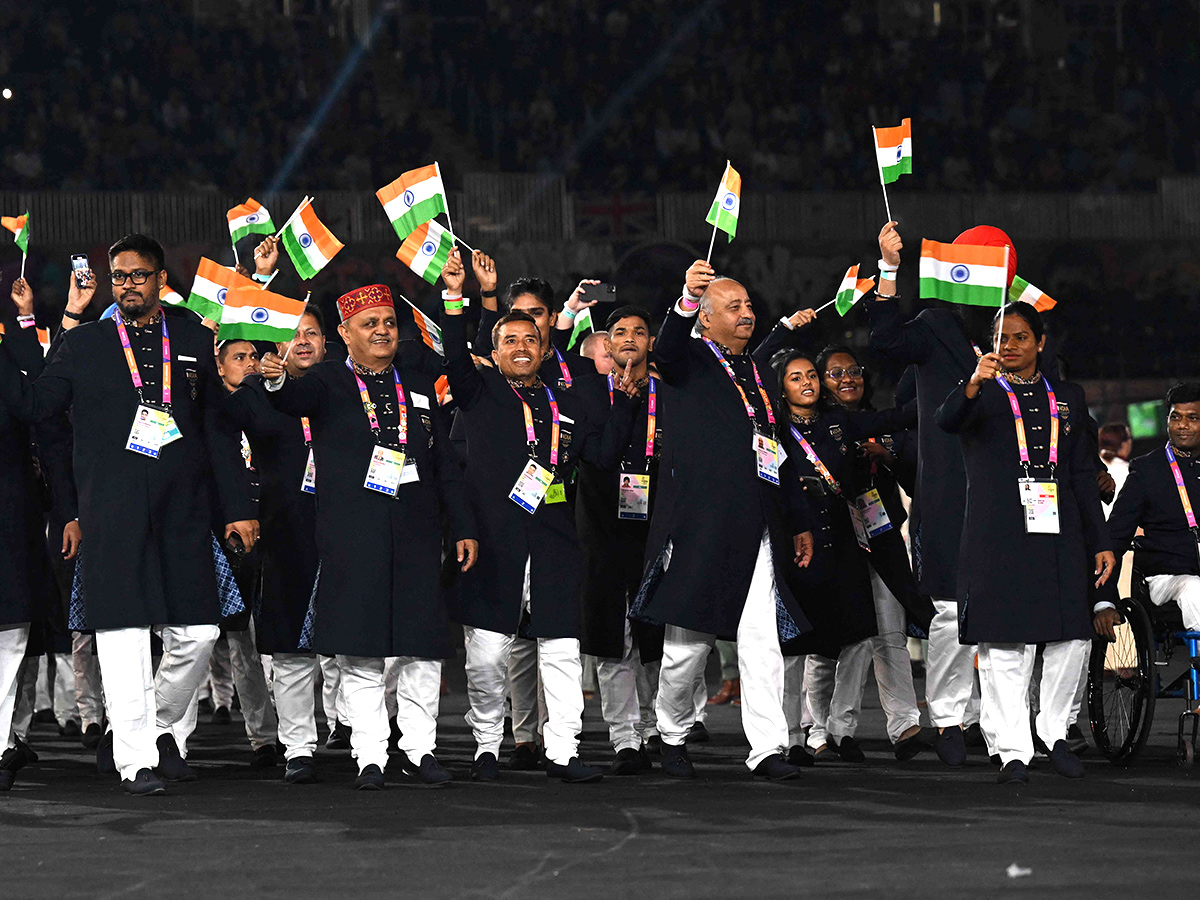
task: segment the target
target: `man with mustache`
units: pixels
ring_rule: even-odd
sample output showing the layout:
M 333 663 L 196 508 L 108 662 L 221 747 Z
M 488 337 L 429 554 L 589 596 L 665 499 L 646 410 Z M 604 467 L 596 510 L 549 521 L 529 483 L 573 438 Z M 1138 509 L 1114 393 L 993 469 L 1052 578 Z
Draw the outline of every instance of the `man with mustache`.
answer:
M 655 361 L 663 381 L 675 388 L 664 429 L 669 437 L 660 466 L 661 479 L 648 544 L 649 564 L 632 614 L 643 621 L 667 624 L 656 711 L 663 748 L 663 772 L 675 778 L 695 775 L 684 741 L 696 717 L 694 690 L 715 636 L 737 638 L 740 666 L 743 727 L 752 749 L 746 763 L 755 775 L 778 781 L 797 777 L 799 769 L 785 761 L 790 736 L 783 708 L 784 668 L 781 643 L 810 629 L 787 583 L 794 565 L 807 566 L 812 557 L 811 513 L 797 479 L 781 469 L 774 407 L 747 347 L 755 326 L 754 307 L 744 286 L 729 278 L 718 278 L 707 261 L 698 260 L 688 269 L 684 294 L 668 314 L 655 347 Z
M 214 361 L 212 332 L 188 318 L 164 317 L 158 294 L 166 280 L 163 247 L 151 237 L 132 233 L 109 248 L 110 277 L 117 306 L 113 316 L 69 330 L 36 382 L 21 373 L 5 345 L 0 344 L 0 397 L 12 414 L 26 421 L 40 421 L 73 406 L 79 523 L 87 539 L 79 550 L 86 625 L 94 632 L 112 734 L 114 760 L 126 792 L 142 795 L 165 791 L 154 768 L 167 780 L 195 777 L 179 755 L 190 701 L 207 669 L 220 618 L 211 528 L 214 497 L 219 498 L 226 539 L 236 533 L 248 549 L 256 542 L 258 531 L 237 438 L 219 414 L 226 397 Z M 151 628 L 163 638 L 164 656 L 156 676 L 151 673 Z

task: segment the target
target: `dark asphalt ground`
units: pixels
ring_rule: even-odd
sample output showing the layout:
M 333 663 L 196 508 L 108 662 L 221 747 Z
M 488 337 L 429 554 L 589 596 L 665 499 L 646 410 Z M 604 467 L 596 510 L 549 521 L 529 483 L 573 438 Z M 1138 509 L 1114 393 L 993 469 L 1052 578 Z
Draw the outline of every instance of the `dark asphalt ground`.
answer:
M 224 727 L 201 722 L 189 760 L 202 776 L 197 783 L 172 786 L 168 797 L 135 799 L 122 794 L 115 776 L 97 776 L 92 756 L 51 726 L 36 726 L 30 737 L 42 760 L 21 772 L 15 789 L 0 798 L 0 898 L 395 898 L 960 897 L 1167 898 L 1193 889 L 1191 823 L 1200 799 L 1199 776 L 1176 767 L 1173 732 L 1181 701 L 1161 700 L 1151 744 L 1133 769 L 1115 768 L 1090 750 L 1083 781 L 1062 780 L 1043 762 L 1025 787 L 998 786 L 981 750 L 960 771 L 945 770 L 930 752 L 904 764 L 892 759 L 872 682 L 859 736 L 869 759 L 864 765 L 829 764 L 805 771 L 799 781 L 778 785 L 755 782 L 746 771 L 738 710 L 720 706 L 709 715 L 712 743 L 692 747 L 699 777 L 685 783 L 654 774 L 581 786 L 566 786 L 538 773 L 505 773 L 501 783 L 481 786 L 465 780 L 473 749 L 465 723 L 460 664 L 450 675 L 457 690 L 443 700 L 439 757 L 460 780 L 437 791 L 415 786 L 389 767 L 387 790 L 369 795 L 350 790 L 355 770 L 347 752 L 319 752 L 323 783 L 292 787 L 281 781 L 282 769 L 252 770 L 240 720 Z M 584 760 L 607 762 L 610 754 L 597 701 L 589 701 L 585 723 Z M 1030 874 L 1007 875 L 1013 863 Z

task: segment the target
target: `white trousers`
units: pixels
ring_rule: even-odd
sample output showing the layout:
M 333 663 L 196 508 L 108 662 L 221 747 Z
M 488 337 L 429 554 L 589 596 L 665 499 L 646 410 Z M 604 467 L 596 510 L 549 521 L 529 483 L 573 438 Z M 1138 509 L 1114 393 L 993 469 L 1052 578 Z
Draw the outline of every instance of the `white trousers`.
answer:
M 637 728 L 643 744 L 658 736 L 657 721 L 655 709 L 659 684 L 660 662 L 642 663 L 639 657 L 639 663 L 634 669 L 635 680 L 639 706 L 639 722 Z
M 742 726 L 751 748 L 746 764 L 752 770 L 767 757 L 788 750 L 788 726 L 783 709 L 784 663 L 780 647 L 776 614 L 776 590 L 769 538 L 764 529 L 749 589 L 738 626 L 737 643 L 740 668 Z M 703 683 L 703 675 L 708 655 L 715 642 L 715 637 L 668 624 L 666 630 L 656 709 L 659 731 L 664 744 L 681 746 L 697 716 L 697 678 Z
M 339 719 L 346 721 L 344 713 L 339 715 L 342 706 L 341 699 L 341 676 L 336 657 L 320 656 L 319 661 L 322 677 L 322 705 L 329 729 L 332 730 Z
M 980 643 L 978 647 L 981 691 L 981 728 L 989 741 L 989 749 L 1001 756 L 1002 765 L 1016 759 L 1028 764 L 1034 755 L 1030 722 L 1029 690 L 1037 649 L 1036 645 Z M 1041 685 L 1039 693 L 1040 707 L 1035 727 L 1048 747 L 1065 738 L 1082 658 L 1088 654 L 1090 643 L 1087 639 L 1047 643 L 1044 650 Z
M 397 715 L 397 706 L 396 691 L 397 685 L 399 657 L 385 657 L 385 707 L 389 721 Z
M 207 683 L 209 695 L 215 708 L 223 707 L 232 711 L 234 691 L 234 675 L 230 642 L 226 640 L 218 640 L 213 649 L 210 660 L 210 671 Z
M 17 698 L 11 726 L 12 737 L 23 741 L 27 741 L 35 709 L 36 677 L 38 659 L 26 656 L 21 664 L 18 679 Z
M 1182 613 L 1184 627 L 1188 630 L 1200 630 L 1200 576 L 1190 575 L 1168 575 L 1150 575 L 1146 579 L 1151 602 L 1157 607 L 1173 601 L 1177 603 Z
M 514 637 L 509 663 L 509 692 L 514 743 L 536 743 L 542 734 L 547 717 L 545 695 L 538 673 L 538 645 L 536 640 Z
M 411 657 L 397 657 L 392 668 L 396 677 L 396 718 L 401 734 L 399 746 L 413 764 L 419 764 L 425 755 L 435 753 L 437 718 L 439 714 L 442 661 Z
M 30 627 L 28 623 L 6 626 L 0 629 L 0 740 L 3 744 L 0 754 L 15 745 L 12 735 L 12 724 L 17 702 L 17 698 L 20 676 L 23 665 Z
M 806 707 L 804 696 L 804 678 L 807 656 L 792 656 L 785 658 L 784 710 L 789 732 L 789 746 L 803 746 L 805 742 L 804 728 L 806 724 L 811 725 L 811 715 L 808 722 L 805 721 Z
M 638 651 L 633 641 L 630 622 L 625 617 L 623 653 L 621 659 L 598 658 L 596 662 L 596 672 L 603 716 L 609 728 L 609 735 L 614 751 L 640 748 L 642 741 L 640 730 L 640 708 L 637 671 L 641 666 Z
M 337 655 L 336 659 L 341 677 L 339 716 L 351 729 L 351 756 L 356 760 L 360 773 L 369 765 L 377 765 L 381 772 L 385 770 L 388 759 L 387 745 L 390 732 L 384 696 L 385 658 Z
M 65 725 L 67 721 L 80 719 L 77 704 L 73 661 L 70 654 L 66 653 L 44 654 L 38 658 L 35 705 L 35 710 L 52 709 L 59 727 Z
M 278 724 L 278 738 L 285 748 L 285 758 L 314 757 L 317 743 L 315 685 L 318 668 L 317 657 L 313 654 L 276 653 L 272 659 L 274 693 Z
M 93 636 L 89 633 L 73 632 L 72 653 L 77 703 L 81 722 L 81 728 L 85 730 L 92 724 L 99 724 L 103 723 L 104 709 L 99 664 L 94 649 Z
M 959 644 L 958 623 L 959 606 L 956 600 L 934 597 L 935 615 L 929 629 L 928 655 L 926 663 L 926 692 L 927 706 L 932 726 L 942 728 L 956 725 L 965 726 L 975 677 L 974 660 L 975 646 Z
M 191 730 L 187 725 L 188 711 L 208 668 L 212 651 L 220 632 L 217 625 L 194 625 L 190 626 L 161 626 L 154 629 L 163 642 L 163 655 L 156 675 L 151 675 L 150 628 L 97 629 L 95 637 L 113 738 L 114 761 L 123 780 L 132 780 L 141 768 L 152 768 L 158 764 L 157 738 L 161 734 L 172 733 L 183 757 L 187 752 L 186 742 Z
M 260 658 L 257 651 L 252 620 L 247 630 L 227 632 L 227 640 L 233 677 L 239 699 L 247 736 L 254 750 L 273 743 L 277 739 L 278 723 Z

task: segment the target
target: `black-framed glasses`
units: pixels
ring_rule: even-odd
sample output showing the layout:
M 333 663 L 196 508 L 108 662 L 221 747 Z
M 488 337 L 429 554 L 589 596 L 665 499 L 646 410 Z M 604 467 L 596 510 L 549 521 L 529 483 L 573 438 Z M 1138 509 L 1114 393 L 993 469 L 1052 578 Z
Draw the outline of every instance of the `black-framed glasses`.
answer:
M 151 276 L 156 275 L 160 270 L 147 271 L 145 270 L 135 270 L 128 273 L 117 271 L 110 272 L 110 280 L 113 285 L 122 285 L 128 280 L 135 285 L 140 285 L 144 284 L 149 280 Z
M 853 366 L 846 368 L 838 367 L 826 371 L 826 377 L 832 380 L 840 380 L 844 377 L 849 377 L 853 379 L 861 378 L 865 372 L 862 366 Z

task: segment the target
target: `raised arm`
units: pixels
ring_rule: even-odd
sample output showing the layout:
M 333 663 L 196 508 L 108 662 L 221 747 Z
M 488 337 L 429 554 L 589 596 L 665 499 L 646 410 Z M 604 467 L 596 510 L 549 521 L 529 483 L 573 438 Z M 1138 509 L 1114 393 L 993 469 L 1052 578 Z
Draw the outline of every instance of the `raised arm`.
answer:
M 73 391 L 74 353 L 70 340 L 66 340 L 45 366 L 40 376 L 35 381 L 25 375 L 16 357 L 21 355 L 21 342 L 32 341 L 36 344 L 36 335 L 20 334 L 0 342 L 0 399 L 15 418 L 28 423 L 35 423 L 64 412 L 70 405 Z
M 809 308 L 800 310 L 788 317 L 781 318 L 754 351 L 752 355 L 757 365 L 761 368 L 769 367 L 771 359 L 781 350 L 786 347 L 791 333 L 797 329 L 806 326 L 816 319 L 815 310 Z
M 978 360 L 976 369 L 966 384 L 955 386 L 937 411 L 936 417 L 939 427 L 949 433 L 959 433 L 967 428 L 977 406 L 978 397 L 984 382 L 994 380 L 1000 369 L 1000 359 L 997 353 L 987 353 Z
M 926 361 L 932 353 L 934 338 L 923 321 L 915 319 L 906 322 L 897 302 L 898 297 L 895 276 L 900 265 L 900 254 L 903 244 L 894 222 L 889 222 L 882 228 L 878 239 L 881 252 L 881 275 L 874 299 L 866 304 L 871 330 L 871 344 L 877 350 L 901 362 L 918 363 Z
M 275 353 L 266 353 L 261 362 L 261 375 L 247 375 L 237 394 L 260 383 L 265 390 L 267 400 L 276 410 L 291 416 L 299 417 L 303 416 L 316 417 L 320 415 L 325 405 L 327 394 L 327 385 L 318 365 L 303 378 L 289 377 L 282 361 Z M 240 397 L 236 404 L 244 409 L 249 398 Z
M 658 371 L 667 384 L 677 384 L 686 377 L 688 364 L 691 334 L 699 308 L 699 299 L 715 276 L 712 268 L 705 260 L 696 260 L 688 270 L 683 295 L 670 309 L 655 343 L 654 358 Z
M 483 378 L 477 370 L 467 344 L 465 319 L 461 305 L 461 294 L 465 273 L 459 253 L 455 247 L 442 270 L 442 277 L 446 287 L 445 298 L 458 297 L 459 301 L 449 300 L 444 303 L 441 318 L 442 337 L 445 354 L 444 364 L 452 395 L 460 408 L 469 409 L 475 405 L 483 395 L 485 388 Z M 480 330 L 476 342 L 479 353 L 485 353 L 479 343 L 484 331 L 484 315 L 481 314 Z M 491 346 L 489 325 L 487 344 Z M 492 324 L 499 319 L 498 315 L 492 319 Z

